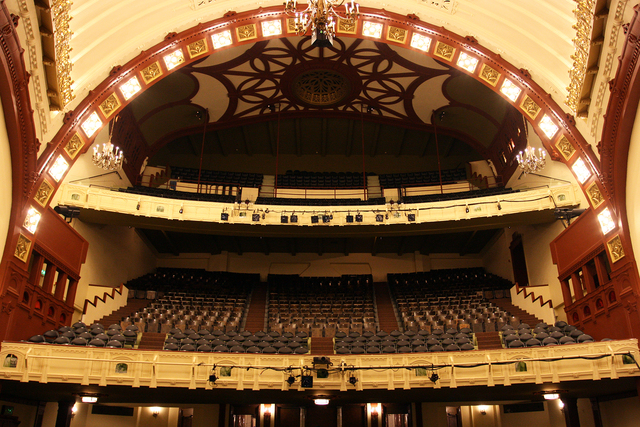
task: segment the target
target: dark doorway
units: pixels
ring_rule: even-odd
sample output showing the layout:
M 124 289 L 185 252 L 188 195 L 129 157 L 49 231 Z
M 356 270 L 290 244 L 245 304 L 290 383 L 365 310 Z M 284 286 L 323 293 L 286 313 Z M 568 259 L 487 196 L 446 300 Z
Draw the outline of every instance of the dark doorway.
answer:
M 525 254 L 523 244 L 522 236 L 518 233 L 514 233 L 511 240 L 510 248 L 514 278 L 515 282 L 520 286 L 529 286 Z

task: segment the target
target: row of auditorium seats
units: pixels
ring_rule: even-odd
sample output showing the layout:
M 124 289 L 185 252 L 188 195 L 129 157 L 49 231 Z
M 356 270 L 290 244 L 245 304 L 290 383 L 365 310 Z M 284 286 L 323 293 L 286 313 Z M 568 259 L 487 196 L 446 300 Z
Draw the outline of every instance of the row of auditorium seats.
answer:
M 269 331 L 303 332 L 315 337 L 332 337 L 337 330 L 357 331 L 361 332 L 365 330 L 377 331 L 377 324 L 373 298 L 372 275 L 347 275 L 340 277 L 301 277 L 297 275 L 269 275 L 268 323 Z
M 277 177 L 277 183 L 278 187 L 298 188 L 346 188 L 353 187 L 362 188 L 364 184 L 362 173 L 346 172 L 312 172 L 288 171 L 287 174 L 279 174 Z
M 574 325 L 569 325 L 563 321 L 558 321 L 552 326 L 542 323 L 537 324 L 532 331 L 528 324 L 522 323 L 515 328 L 511 326 L 506 326 L 502 328 L 502 335 L 504 346 L 508 348 L 517 348 L 561 345 L 592 342 L 594 341 L 593 337 L 579 330 Z
M 394 353 L 414 353 L 448 351 L 466 351 L 475 349 L 473 333 L 471 329 L 467 328 L 456 329 L 452 328 L 447 330 L 437 329 L 431 332 L 422 329 L 417 332 L 409 330 L 403 331 L 393 331 L 389 333 L 380 330 L 376 333 L 366 332 L 362 334 L 354 333 L 346 334 L 338 331 L 334 338 L 334 347 L 337 354 Z
M 140 195 L 172 199 L 197 201 L 201 201 L 225 203 L 232 203 L 236 202 L 236 196 L 225 194 L 211 194 L 190 192 L 174 191 L 176 190 L 158 188 L 143 186 L 134 186 L 136 187 L 121 188 L 116 191 Z
M 364 200 L 357 198 L 302 198 L 268 197 L 258 197 L 255 202 L 256 205 L 281 205 L 306 206 L 355 206 L 384 205 L 386 202 L 385 197 L 371 198 Z
M 401 199 L 401 203 L 409 204 L 416 203 L 426 203 L 446 201 L 477 198 L 482 197 L 494 196 L 519 192 L 521 190 L 514 190 L 510 188 L 500 187 L 495 187 L 493 188 L 483 189 L 460 192 L 437 194 L 418 195 L 412 196 L 405 196 Z
M 383 174 L 379 175 L 379 180 L 381 188 L 396 188 L 404 186 L 431 185 L 440 184 L 440 175 L 438 171 L 427 171 L 425 172 L 415 172 L 391 174 Z M 441 173 L 443 183 L 449 183 L 459 181 L 467 180 L 467 174 L 466 169 L 451 169 L 449 170 L 442 170 Z
M 202 170 L 199 178 L 199 173 L 198 169 L 173 166 L 171 168 L 171 178 L 191 182 L 199 182 L 208 184 L 227 185 L 232 185 L 240 187 L 252 187 L 257 188 L 262 184 L 263 178 L 263 174 L 253 173 L 227 172 L 223 171 Z
M 260 331 L 254 334 L 248 331 L 244 331 L 240 333 L 230 332 L 201 330 L 197 332 L 193 330 L 184 330 L 174 329 L 168 334 L 164 344 L 164 350 L 177 351 L 217 352 L 244 353 L 285 354 L 306 354 L 309 350 L 309 341 L 307 335 L 301 332 L 295 335 L 290 333 L 280 334 L 274 331 L 267 333 Z
M 28 342 L 37 343 L 46 343 L 66 345 L 117 348 L 130 347 L 135 347 L 138 341 L 139 335 L 138 327 L 132 325 L 123 330 L 120 324 L 112 324 L 106 329 L 101 323 L 95 323 L 89 326 L 80 321 L 71 326 L 63 326 L 56 330 L 49 330 L 40 335 L 35 335 L 29 338 Z

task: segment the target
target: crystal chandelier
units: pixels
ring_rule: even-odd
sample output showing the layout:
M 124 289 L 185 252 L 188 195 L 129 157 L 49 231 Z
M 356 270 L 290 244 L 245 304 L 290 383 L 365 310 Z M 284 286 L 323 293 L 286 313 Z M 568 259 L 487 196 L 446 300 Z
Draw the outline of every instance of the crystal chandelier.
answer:
M 529 146 L 527 146 L 524 151 L 520 151 L 516 158 L 520 167 L 525 175 L 530 173 L 534 173 L 540 171 L 545 167 L 546 163 L 546 152 L 541 148 L 539 148 L 537 154 L 535 149 Z
M 295 18 L 294 24 L 297 35 L 305 35 L 311 28 L 312 45 L 319 47 L 327 47 L 332 46 L 335 35 L 336 23 L 338 19 L 342 19 L 353 25 L 359 16 L 359 5 L 352 0 L 345 4 L 345 0 L 309 0 L 306 9 L 299 11 L 297 4 L 297 0 L 286 0 L 285 7 L 285 13 Z M 336 10 L 344 4 L 346 14 L 342 15 Z
M 112 126 L 108 142 L 102 144 L 102 149 L 99 151 L 98 145 L 94 146 L 94 151 L 92 159 L 94 164 L 95 165 L 105 170 L 121 170 L 124 159 L 123 151 L 113 145 L 111 141 L 112 137 L 113 128 L 115 125 L 115 121 L 113 126 Z

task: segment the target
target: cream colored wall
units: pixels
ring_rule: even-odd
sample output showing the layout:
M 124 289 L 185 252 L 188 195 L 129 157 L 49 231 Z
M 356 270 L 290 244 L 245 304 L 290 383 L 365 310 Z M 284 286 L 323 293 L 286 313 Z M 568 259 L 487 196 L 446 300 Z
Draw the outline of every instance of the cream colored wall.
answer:
M 635 122 L 631 137 L 628 159 L 626 191 L 626 207 L 632 246 L 635 254 L 640 254 L 640 218 L 638 218 L 640 214 L 640 193 L 637 191 L 640 186 L 640 169 L 637 165 L 640 158 L 640 107 L 637 111 Z
M 636 427 L 640 419 L 640 405 L 639 396 L 629 398 L 602 402 L 599 404 L 601 413 L 602 422 L 604 427 Z
M 153 271 L 156 265 L 156 259 L 154 254 L 140 238 L 133 228 L 122 226 L 105 226 L 87 223 L 74 218 L 72 226 L 89 242 L 89 247 L 86 262 L 82 267 L 75 304 L 77 313 L 82 310 L 86 297 L 93 298 L 95 292 L 88 293 L 89 284 L 96 284 L 115 287 L 129 280 Z
M 513 282 L 514 280 L 511 256 L 509 248 L 510 240 L 507 240 L 507 236 L 510 239 L 511 234 L 509 229 L 505 229 L 500 232 L 501 233 L 488 244 L 483 254 L 483 264 L 487 272 L 494 274 L 507 279 Z
M 12 173 L 11 154 L 9 140 L 6 129 L 6 125 L 4 117 L 4 113 L 0 103 L 0 183 L 0 200 L 4 201 L 0 205 L 0 242 L 3 248 L 6 242 L 11 213 L 12 203 Z

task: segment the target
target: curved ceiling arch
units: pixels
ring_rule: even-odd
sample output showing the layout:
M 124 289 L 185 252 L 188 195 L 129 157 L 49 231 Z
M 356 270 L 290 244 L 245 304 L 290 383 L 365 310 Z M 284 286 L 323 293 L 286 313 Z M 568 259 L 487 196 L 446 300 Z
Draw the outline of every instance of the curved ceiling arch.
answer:
M 595 190 L 610 197 L 603 183 L 598 160 L 588 144 L 576 128 L 573 117 L 564 113 L 560 107 L 531 77 L 527 70 L 518 69 L 493 52 L 479 45 L 473 37 L 463 37 L 445 29 L 422 22 L 412 16 L 406 17 L 380 9 L 362 8 L 359 23 L 369 22 L 378 28 L 379 32 L 363 34 L 364 25 L 358 24 L 353 32 L 338 31 L 338 37 L 351 37 L 371 40 L 404 47 L 436 59 L 471 76 L 504 98 L 530 122 L 553 160 L 561 161 L 568 165 L 595 208 L 590 192 Z M 122 66 L 114 67 L 108 77 L 78 105 L 76 109 L 65 114 L 64 124 L 38 160 L 39 183 L 46 181 L 55 190 L 65 174 L 53 176 L 51 168 L 62 165 L 72 166 L 78 155 L 86 152 L 100 129 L 107 125 L 138 94 L 179 68 L 211 54 L 234 46 L 282 37 L 288 30 L 288 18 L 279 6 L 236 14 L 230 13 L 220 19 L 194 27 L 179 34 L 169 33 L 163 41 Z M 283 34 L 263 34 L 261 23 L 279 20 Z

